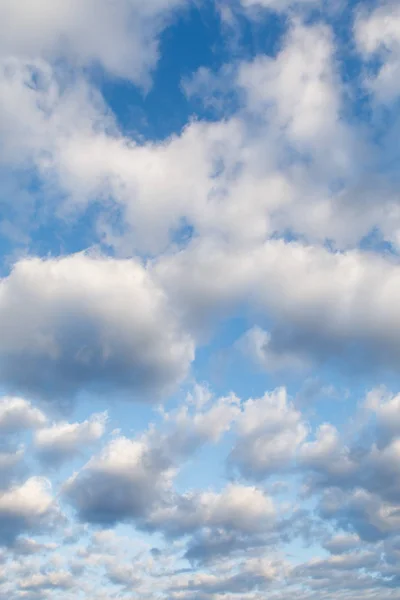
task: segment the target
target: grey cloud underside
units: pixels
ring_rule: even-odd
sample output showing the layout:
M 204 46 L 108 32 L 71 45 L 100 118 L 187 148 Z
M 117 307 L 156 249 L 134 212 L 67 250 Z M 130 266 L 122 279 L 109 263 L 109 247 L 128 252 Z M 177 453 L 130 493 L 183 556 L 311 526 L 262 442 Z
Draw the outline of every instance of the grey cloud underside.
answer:
M 117 392 L 129 399 L 141 399 L 156 400 L 160 393 L 169 393 L 185 375 L 193 356 L 193 344 L 189 336 L 180 330 L 179 324 L 164 295 L 139 263 L 132 261 L 117 261 L 76 255 L 57 260 L 29 260 L 16 266 L 8 278 L 3 279 L 0 285 L 0 315 L 4 324 L 0 353 L 0 373 L 4 382 L 10 389 L 53 400 L 71 399 L 82 390 L 93 391 L 106 395 Z
M 233 42 L 238 41 L 238 21 L 269 18 L 274 11 L 287 27 L 276 53 L 236 61 L 215 73 L 203 69 L 185 84 L 186 94 L 201 99 L 223 119 L 192 119 L 182 131 L 163 141 L 133 139 L 124 134 L 91 78 L 92 67 L 146 89 L 158 58 L 160 34 L 178 10 L 193 6 L 180 0 L 35 0 L 23 6 L 14 0 L 0 0 L 0 105 L 0 180 L 2 184 L 0 233 L 20 249 L 30 247 L 34 214 L 42 224 L 81 224 L 95 212 L 92 240 L 114 256 L 86 253 L 45 259 L 9 257 L 14 266 L 0 281 L 0 378 L 3 396 L 0 400 L 0 600 L 133 600 L 362 600 L 400 600 L 400 397 L 381 388 L 372 390 L 365 400 L 334 390 L 336 374 L 352 375 L 357 382 L 399 375 L 400 355 L 400 215 L 398 193 L 398 115 L 376 145 L 366 124 L 349 118 L 349 95 L 356 91 L 375 120 L 396 110 L 399 91 L 400 12 L 392 1 L 354 13 L 354 50 L 363 65 L 354 87 L 344 77 L 336 31 L 342 3 L 313 0 L 220 0 L 216 9 Z M 248 319 L 248 330 L 236 344 L 242 361 L 253 361 L 272 376 L 267 381 L 307 377 L 293 397 L 283 387 L 248 398 L 218 397 L 199 385 L 182 401 L 180 385 L 188 385 L 196 350 L 207 343 L 213 360 L 213 335 L 223 321 L 239 315 Z M 116 424 L 115 400 L 164 401 L 176 391 L 177 406 L 152 413 L 156 424 L 140 432 L 142 409 L 124 404 L 130 418 Z M 71 422 L 58 421 L 60 406 L 77 410 Z M 314 372 L 322 366 L 334 375 L 330 386 Z M 335 411 L 341 430 L 319 419 Z M 342 401 L 360 404 L 350 419 Z M 338 18 L 332 28 L 326 16 L 336 9 Z M 257 388 L 262 376 L 239 384 Z M 395 164 L 380 175 L 386 155 Z M 216 477 L 209 456 L 221 463 Z M 50 474 L 53 483 L 33 475 L 37 472 Z M 197 475 L 210 479 L 197 490 Z M 101 397 L 101 409 L 86 401 Z M 328 400 L 319 413 L 320 396 Z M 110 421 L 102 411 L 108 402 Z

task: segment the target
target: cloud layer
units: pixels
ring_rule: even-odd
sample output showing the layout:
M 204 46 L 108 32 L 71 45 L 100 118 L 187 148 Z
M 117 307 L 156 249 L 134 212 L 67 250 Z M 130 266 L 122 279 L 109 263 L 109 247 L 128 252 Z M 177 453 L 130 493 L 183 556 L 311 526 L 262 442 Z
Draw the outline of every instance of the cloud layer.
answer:
M 398 393 L 400 354 L 400 218 L 398 184 L 400 17 L 398 3 L 303 0 L 184 1 L 180 0 L 33 0 L 24 4 L 2 0 L 0 10 L 0 600 L 260 600 L 266 597 L 276 600 L 400 600 L 400 397 Z

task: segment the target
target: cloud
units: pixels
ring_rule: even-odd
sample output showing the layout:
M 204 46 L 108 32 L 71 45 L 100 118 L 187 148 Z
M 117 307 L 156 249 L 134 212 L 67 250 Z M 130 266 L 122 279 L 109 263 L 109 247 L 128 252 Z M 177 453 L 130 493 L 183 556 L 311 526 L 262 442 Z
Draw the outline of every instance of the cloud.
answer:
M 76 510 L 79 518 L 84 521 L 106 525 L 112 525 L 119 521 L 130 520 L 144 520 L 152 509 L 154 505 L 160 502 L 169 492 L 174 472 L 170 463 L 166 463 L 153 452 L 145 439 L 135 441 L 120 437 L 111 441 L 98 456 L 92 458 L 81 471 L 69 479 L 63 486 L 63 493 Z
M 65 461 L 69 460 L 89 447 L 102 437 L 105 431 L 107 414 L 94 414 L 87 420 L 81 423 L 71 423 L 65 422 L 57 423 L 49 427 L 43 428 L 34 435 L 34 447 L 40 458 L 44 462 L 49 465 L 58 465 Z
M 153 527 L 158 518 L 162 520 L 164 529 L 179 527 L 179 523 L 174 524 L 174 510 L 182 510 L 183 517 L 185 504 L 190 511 L 191 500 L 182 498 L 182 505 L 180 509 L 176 505 L 180 497 L 173 492 L 172 483 L 181 463 L 185 461 L 206 443 L 217 443 L 223 434 L 229 430 L 239 412 L 238 400 L 235 396 L 221 398 L 210 404 L 211 397 L 206 396 L 198 385 L 195 389 L 195 396 L 189 395 L 186 402 L 179 409 L 168 413 L 161 411 L 163 422 L 161 429 L 151 428 L 139 438 L 131 440 L 122 436 L 117 437 L 104 447 L 101 453 L 90 460 L 80 472 L 76 474 L 65 483 L 63 493 L 76 509 L 80 518 L 84 521 L 105 523 L 113 523 L 126 520 L 135 520 L 143 526 Z M 196 397 L 198 402 L 201 395 L 204 401 L 194 408 L 192 403 Z
M 370 391 L 366 396 L 364 405 L 368 416 L 374 415 L 376 421 L 378 444 L 385 446 L 391 442 L 400 435 L 400 396 L 392 393 L 388 390 L 382 387 Z
M 261 479 L 279 471 L 292 468 L 298 447 L 307 435 L 307 427 L 303 422 L 300 414 L 291 404 L 288 400 L 285 389 L 278 389 L 270 394 L 266 394 L 261 398 L 247 400 L 243 405 L 242 413 L 237 420 L 237 438 L 229 457 L 229 464 L 237 468 L 244 477 L 255 479 Z
M 271 334 L 258 327 L 254 327 L 247 331 L 242 338 L 238 340 L 237 345 L 239 350 L 259 367 L 269 372 L 293 370 L 295 371 L 304 370 L 310 367 L 309 362 L 301 357 L 299 351 L 291 354 L 290 350 L 281 352 L 278 347 L 276 351 L 271 343 Z
M 25 56 L 48 58 L 53 61 L 64 58 L 76 67 L 86 67 L 99 64 L 113 76 L 126 78 L 140 84 L 149 84 L 149 73 L 154 67 L 158 58 L 158 36 L 170 21 L 176 9 L 183 4 L 180 0 L 151 0 L 145 4 L 137 0 L 122 0 L 111 4 L 105 0 L 96 1 L 90 0 L 79 1 L 75 0 L 66 4 L 61 1 L 38 0 L 23 9 L 10 0 L 4 0 L 0 10 L 1 36 L 0 55 Z M 93 27 L 93 15 L 97 17 Z
M 336 476 L 343 481 L 344 479 L 352 477 L 358 469 L 358 464 L 356 460 L 352 460 L 350 449 L 343 444 L 338 432 L 336 428 L 330 424 L 326 423 L 318 427 L 315 441 L 303 443 L 299 451 L 298 460 L 300 465 L 305 468 L 329 477 L 332 486 Z
M 338 488 L 328 488 L 323 495 L 320 507 L 321 514 L 324 518 L 331 519 L 342 529 L 357 533 L 362 540 L 369 542 L 375 542 L 386 538 L 398 533 L 400 525 L 399 506 L 381 499 L 378 494 L 373 494 L 362 488 L 356 487 L 353 491 L 347 492 Z
M 35 540 L 31 538 L 24 538 L 20 537 L 13 543 L 12 548 L 13 553 L 18 556 L 27 556 L 34 555 L 38 554 L 42 552 L 51 551 L 57 550 L 58 544 L 53 542 L 45 543 L 40 543 Z
M 257 311 L 258 319 L 267 318 L 273 322 L 269 342 L 276 352 L 298 355 L 321 363 L 331 361 L 349 371 L 397 370 L 400 349 L 397 332 L 400 325 L 396 308 L 400 271 L 396 261 L 384 258 L 376 254 L 358 251 L 332 252 L 320 247 L 281 240 L 270 240 L 262 245 L 234 250 L 220 243 L 202 241 L 175 255 L 161 258 L 157 266 L 157 274 L 174 303 L 181 306 L 183 316 L 191 326 L 200 328 L 217 316 L 221 318 L 234 314 L 236 307 L 246 304 Z
M 22 579 L 19 583 L 19 587 L 23 590 L 57 590 L 55 589 L 67 590 L 73 588 L 75 584 L 72 574 L 64 571 L 55 571 L 45 574 L 33 574 L 32 576 Z
M 276 515 L 275 508 L 271 499 L 261 490 L 254 487 L 237 484 L 230 484 L 219 493 L 212 492 L 190 493 L 176 498 L 176 503 L 169 506 L 157 508 L 151 513 L 149 521 L 150 525 L 173 536 L 180 536 L 195 532 L 203 528 L 211 528 L 217 531 L 231 531 L 244 534 L 253 534 L 268 531 L 274 526 Z
M 0 512 L 1 534 L 0 539 L 1 543 L 8 545 L 13 543 L 17 537 L 23 533 L 33 532 L 36 533 L 48 530 L 59 516 L 59 512 L 54 499 L 51 493 L 51 485 L 48 480 L 38 477 L 32 477 L 20 485 L 13 486 L 8 489 L 0 491 Z
M 292 8 L 305 7 L 311 7 L 314 5 L 319 5 L 321 0 L 253 0 L 240 0 L 243 7 L 248 8 L 264 8 L 269 9 L 280 12 L 284 12 Z
M 376 130 L 366 113 L 371 107 L 374 118 L 397 97 L 398 15 L 395 3 L 385 3 L 356 17 L 355 34 L 364 72 L 372 75 L 363 83 L 372 94 L 363 105 L 356 104 L 361 79 L 355 77 L 341 21 L 329 22 L 327 2 L 259 0 L 216 3 L 233 12 L 240 6 L 254 10 L 238 10 L 246 33 L 255 31 L 249 56 L 258 48 L 257 36 L 266 23 L 261 7 L 278 12 L 277 21 L 288 27 L 284 37 L 274 39 L 274 55 L 259 54 L 250 59 L 234 55 L 218 73 L 202 68 L 185 89 L 212 110 L 212 118 L 190 120 L 183 129 L 164 140 L 134 139 L 120 129 L 100 93 L 98 67 L 114 94 L 113 78 L 128 79 L 117 101 L 126 102 L 129 84 L 147 87 L 156 64 L 159 37 L 177 9 L 191 4 L 181 0 L 37 0 L 23 9 L 5 0 L 0 7 L 0 230 L 11 243 L 30 248 L 31 228 L 44 226 L 43 246 L 54 251 L 53 236 L 62 236 L 68 228 L 73 245 L 81 247 L 89 239 L 115 256 L 150 258 L 107 258 L 90 254 L 16 260 L 14 268 L 0 280 L 0 376 L 5 395 L 0 401 L 0 599 L 76 598 L 107 599 L 131 594 L 149 600 L 156 596 L 172 600 L 255 600 L 268 594 L 276 600 L 392 599 L 400 581 L 399 396 L 381 388 L 371 391 L 352 422 L 330 418 L 331 405 L 314 405 L 309 424 L 300 408 L 319 393 L 331 398 L 338 382 L 325 386 L 326 373 L 357 374 L 363 380 L 399 373 L 399 225 L 396 161 L 387 161 L 388 134 Z M 248 333 L 236 343 L 266 371 L 280 378 L 297 367 L 314 370 L 299 394 L 282 388 L 244 400 L 226 391 L 215 397 L 206 386 L 197 386 L 182 402 L 180 394 L 172 399 L 173 409 L 158 409 L 155 423 L 132 439 L 118 431 L 103 442 L 105 415 L 94 414 L 84 422 L 79 412 L 69 422 L 54 422 L 23 397 L 51 400 L 56 408 L 80 399 L 108 403 L 111 415 L 115 398 L 162 401 L 187 380 L 196 350 L 203 343 L 208 345 L 193 371 L 204 376 L 204 356 L 214 358 L 213 324 L 238 316 Z M 72 477 L 66 460 L 91 450 L 95 454 Z M 47 481 L 22 473 L 24 465 L 51 471 L 54 492 Z M 52 529 L 62 518 L 57 501 L 67 504 L 71 520 L 66 531 Z M 203 456 L 229 467 L 225 478 L 208 471 Z M 197 467 L 210 485 L 195 490 L 185 487 L 186 476 L 196 481 Z M 380 255 L 357 248 L 391 243 L 392 254 Z M 126 539 L 102 528 L 128 527 Z M 349 414 L 355 393 L 347 395 L 343 415 Z M 260 384 L 236 377 L 245 390 Z M 301 564 L 302 545 L 307 545 L 307 560 Z M 287 487 L 273 475 L 287 474 Z M 52 545 L 38 537 L 52 532 Z
M 380 4 L 369 11 L 365 10 L 360 11 L 354 27 L 355 39 L 364 59 L 371 59 L 378 58 L 379 64 L 375 75 L 369 76 L 364 83 L 373 93 L 377 101 L 390 104 L 397 98 L 400 91 L 399 82 L 400 34 L 400 11 L 397 2 L 387 1 Z
M 283 41 L 281 51 L 273 58 L 262 55 L 231 68 L 226 97 L 239 96 L 238 106 L 229 117 L 213 122 L 193 120 L 181 132 L 161 141 L 141 141 L 123 136 L 98 91 L 77 75 L 67 82 L 47 62 L 10 58 L 2 64 L 1 91 L 6 101 L 7 113 L 1 126 L 7 178 L 22 179 L 18 170 L 31 166 L 38 175 L 46 195 L 45 204 L 53 206 L 56 217 L 79 219 L 88 207 L 96 203 L 97 213 L 93 223 L 96 237 L 125 257 L 137 251 L 158 255 L 178 239 L 188 240 L 185 227 L 196 237 L 224 239 L 234 246 L 264 242 L 268 237 L 288 230 L 313 242 L 332 241 L 338 247 L 354 246 L 377 225 L 389 241 L 396 241 L 399 219 L 395 190 L 375 179 L 370 156 L 372 151 L 364 134 L 344 120 L 344 88 L 335 54 L 335 46 L 329 28 L 319 25 L 305 26 L 295 20 Z M 33 203 L 40 218 L 48 219 L 42 197 L 31 193 L 26 203 Z M 374 202 L 375 193 L 385 194 L 385 210 Z M 26 218 L 25 208 L 19 219 Z
M 42 411 L 35 407 L 27 400 L 23 398 L 6 396 L 0 399 L 0 430 L 2 434 L 12 434 L 28 430 L 33 430 L 45 426 L 47 422 L 47 418 Z
M 333 537 L 324 543 L 324 548 L 334 555 L 341 554 L 351 551 L 359 547 L 362 543 L 360 539 L 357 535 L 345 534 L 338 534 Z
M 82 390 L 93 391 L 106 395 L 110 392 L 123 392 L 127 398 L 156 398 L 171 391 L 185 376 L 193 356 L 193 341 L 180 330 L 178 322 L 163 292 L 152 280 L 142 265 L 134 260 L 115 260 L 79 254 L 57 259 L 29 259 L 17 263 L 10 275 L 0 282 L 0 316 L 6 325 L 0 346 L 0 371 L 5 382 L 10 388 L 21 390 L 50 399 L 71 398 Z
M 342 88 L 332 35 L 330 28 L 319 24 L 307 27 L 296 21 L 289 29 L 287 36 L 276 59 L 265 55 L 259 55 L 252 62 L 240 66 L 238 76 L 238 85 L 245 95 L 246 109 L 257 115 L 267 123 L 279 142 L 289 143 L 293 150 L 310 157 L 317 169 L 313 172 L 316 183 L 319 179 L 318 170 L 324 169 L 324 174 L 329 176 L 333 165 L 343 176 L 354 163 L 349 152 L 355 141 L 352 134 L 341 117 L 341 110 L 343 105 Z M 324 148 L 330 152 L 330 165 L 324 164 L 324 156 L 319 155 Z
M 184 457 L 190 455 L 207 442 L 216 444 L 232 427 L 240 413 L 240 399 L 233 394 L 215 399 L 203 386 L 195 385 L 193 394 L 189 393 L 185 401 L 176 410 L 162 413 L 164 419 L 166 432 L 161 434 L 157 444 L 162 447 L 162 451 L 173 460 L 177 457 Z
M 233 595 L 240 594 L 241 597 L 248 592 L 255 591 L 260 591 L 264 589 L 279 576 L 279 570 L 275 564 L 271 561 L 259 559 L 259 560 L 250 559 L 237 566 L 227 573 L 198 573 L 188 576 L 182 576 L 177 582 L 173 582 L 170 588 L 171 592 L 181 592 L 180 597 L 187 598 L 212 598 L 220 595 L 233 594 Z M 181 595 L 186 591 L 188 595 Z

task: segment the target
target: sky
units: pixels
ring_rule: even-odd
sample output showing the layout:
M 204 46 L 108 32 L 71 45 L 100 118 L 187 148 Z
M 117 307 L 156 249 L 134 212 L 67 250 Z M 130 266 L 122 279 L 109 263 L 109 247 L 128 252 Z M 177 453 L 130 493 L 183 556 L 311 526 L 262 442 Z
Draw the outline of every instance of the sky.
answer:
M 291 600 L 400 600 L 400 129 L 400 0 L 177 0 L 0 0 L 0 600 Z

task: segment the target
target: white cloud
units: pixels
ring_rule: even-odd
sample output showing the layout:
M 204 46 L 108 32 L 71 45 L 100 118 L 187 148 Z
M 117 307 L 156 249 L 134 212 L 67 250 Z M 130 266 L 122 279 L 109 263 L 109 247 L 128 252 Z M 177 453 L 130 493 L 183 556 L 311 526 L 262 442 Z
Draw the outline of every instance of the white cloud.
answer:
M 72 574 L 64 571 L 55 571 L 45 574 L 34 574 L 26 578 L 23 578 L 19 583 L 19 587 L 23 590 L 49 590 L 60 589 L 65 590 L 73 588 L 75 584 Z
M 0 490 L 4 490 L 7 489 L 11 482 L 18 480 L 24 472 L 26 466 L 24 462 L 25 456 L 25 449 L 22 445 L 16 448 L 11 447 L 7 448 L 7 444 L 5 449 L 0 451 Z
M 105 430 L 107 415 L 103 414 L 94 414 L 86 421 L 79 423 L 73 423 L 63 422 L 54 424 L 50 427 L 44 428 L 37 432 L 34 437 L 34 446 L 41 459 L 48 464 L 58 464 L 73 457 L 89 447 L 103 436 Z
M 185 510 L 193 513 L 187 517 L 197 519 L 193 505 L 199 499 L 181 498 L 173 489 L 173 482 L 181 465 L 200 448 L 208 443 L 216 444 L 224 434 L 230 430 L 240 412 L 239 401 L 235 396 L 222 397 L 212 402 L 210 396 L 203 405 L 193 408 L 193 398 L 190 394 L 186 401 L 176 410 L 167 413 L 161 410 L 163 422 L 160 428 L 151 427 L 143 435 L 131 440 L 122 436 L 117 437 L 107 444 L 99 454 L 92 457 L 82 470 L 69 479 L 63 486 L 64 495 L 76 509 L 81 519 L 91 522 L 110 523 L 133 520 L 144 526 L 153 527 L 160 518 L 159 528 L 166 531 L 180 526 L 180 513 L 185 514 Z M 234 502 L 234 487 L 229 498 Z M 200 394 L 198 386 L 194 393 Z M 211 501 L 211 496 L 204 501 Z
M 352 534 L 339 534 L 334 536 L 326 542 L 324 544 L 324 548 L 334 555 L 341 554 L 355 549 L 359 547 L 362 543 L 358 535 Z
M 252 62 L 239 64 L 237 77 L 234 68 L 228 84 L 230 94 L 240 92 L 243 103 L 231 118 L 214 122 L 191 121 L 181 133 L 161 142 L 138 142 L 122 136 L 99 94 L 80 77 L 66 81 L 44 61 L 3 60 L 0 84 L 5 107 L 0 128 L 3 145 L 3 161 L 14 169 L 33 165 L 46 185 L 47 203 L 61 195 L 66 199 L 53 208 L 58 216 L 80 215 L 92 201 L 101 204 L 101 210 L 96 224 L 99 237 L 122 254 L 129 255 L 136 250 L 156 254 L 165 250 L 186 222 L 200 237 L 224 239 L 235 245 L 261 243 L 271 235 L 288 229 L 313 241 L 333 240 L 339 247 L 353 246 L 378 224 L 387 239 L 397 243 L 400 219 L 395 192 L 385 189 L 384 210 L 375 203 L 372 188 L 382 193 L 382 184 L 373 180 L 367 160 L 370 150 L 362 132 L 350 127 L 343 119 L 343 84 L 340 79 L 332 37 L 327 27 L 302 25 L 294 22 L 277 57 L 258 56 Z M 340 178 L 348 185 L 339 192 L 332 191 Z M 113 226 L 117 214 L 121 228 Z M 39 208 L 37 213 L 44 218 L 46 213 Z M 257 130 L 252 125 L 255 118 L 258 123 Z
M 51 526 L 58 514 L 58 509 L 51 493 L 51 485 L 48 480 L 38 477 L 32 477 L 20 485 L 15 485 L 5 490 L 0 490 L 0 511 L 1 533 L 1 542 L 6 543 L 11 543 L 22 533 L 31 531 L 36 533 L 46 529 Z
M 79 254 L 63 258 L 43 260 L 37 259 L 25 260 L 16 264 L 11 274 L 0 282 L 0 316 L 5 325 L 0 346 L 0 370 L 6 383 L 11 387 L 26 390 L 56 400 L 64 396 L 71 397 L 83 389 L 93 389 L 104 394 L 118 390 L 130 397 L 151 397 L 170 391 L 186 374 L 193 355 L 193 344 L 190 338 L 182 332 L 163 292 L 154 282 L 141 264 L 134 260 L 115 260 Z
M 387 443 L 400 435 L 400 395 L 393 395 L 386 389 L 382 387 L 370 391 L 367 395 L 365 401 L 365 407 L 368 412 L 374 413 L 378 429 L 378 433 L 381 438 L 380 442 Z
M 256 365 L 269 372 L 293 370 L 303 370 L 310 367 L 309 361 L 302 358 L 298 352 L 291 353 L 289 348 L 289 350 L 280 351 L 279 346 L 275 349 L 271 343 L 271 334 L 258 327 L 254 327 L 246 332 L 243 337 L 238 340 L 237 345 L 238 349 L 246 356 L 252 360 Z
M 378 56 L 381 64 L 376 75 L 366 79 L 365 83 L 372 91 L 378 101 L 390 103 L 398 97 L 400 90 L 399 80 L 400 70 L 400 8 L 397 2 L 390 1 L 381 3 L 370 12 L 364 11 L 359 14 L 355 24 L 355 38 L 359 49 L 365 58 L 372 58 Z
M 90 522 L 109 524 L 125 520 L 144 520 L 155 504 L 161 501 L 170 489 L 174 470 L 169 462 L 153 453 L 147 439 L 130 440 L 122 436 L 111 441 L 98 456 L 93 457 L 80 472 L 71 477 L 63 486 L 63 494 L 71 503 L 77 511 L 79 517 Z
M 320 156 L 319 152 L 329 151 L 330 170 L 334 164 L 337 171 L 345 172 L 349 165 L 353 163 L 348 145 L 352 143 L 345 126 L 340 117 L 342 88 L 334 55 L 334 47 L 330 28 L 319 25 L 313 26 L 304 26 L 297 23 L 289 29 L 289 33 L 281 51 L 276 58 L 260 55 L 250 63 L 242 65 L 239 70 L 238 84 L 246 92 L 246 107 L 268 120 L 273 131 L 279 130 L 281 139 L 286 139 L 297 150 L 310 153 L 319 166 L 323 165 L 324 156 Z
M 289 403 L 285 389 L 278 389 L 270 394 L 266 394 L 261 398 L 247 400 L 243 405 L 242 413 L 237 420 L 237 429 L 238 437 L 229 457 L 229 462 L 239 470 L 244 477 L 259 479 L 294 466 L 294 461 L 298 447 L 305 438 L 308 432 L 306 425 L 302 422 L 301 414 Z
M 222 317 L 233 313 L 236 306 L 246 303 L 273 321 L 270 343 L 281 352 L 321 361 L 329 360 L 334 355 L 338 361 L 345 357 L 343 364 L 347 369 L 362 368 L 380 369 L 383 365 L 397 371 L 400 349 L 398 331 L 400 324 L 397 308 L 398 303 L 400 270 L 396 262 L 378 255 L 359 251 L 331 252 L 323 248 L 299 243 L 271 240 L 262 245 L 231 250 L 230 246 L 208 242 L 200 242 L 183 252 L 162 258 L 157 265 L 157 274 L 176 304 L 181 307 L 185 318 L 193 327 L 202 329 L 216 314 Z
M 195 395 L 195 410 L 193 410 L 193 396 L 189 394 L 187 400 L 177 410 L 163 414 L 167 428 L 167 433 L 161 437 L 162 443 L 167 450 L 174 455 L 186 455 L 206 442 L 217 443 L 223 435 L 229 431 L 240 413 L 240 401 L 234 394 L 216 399 L 211 396 L 207 396 L 207 391 L 197 386 L 194 391 Z
M 303 467 L 312 469 L 318 472 L 320 469 L 325 475 L 328 474 L 333 478 L 337 475 L 342 476 L 351 476 L 351 474 L 356 472 L 358 467 L 357 463 L 352 461 L 348 448 L 343 443 L 336 428 L 327 422 L 318 427 L 315 441 L 304 443 L 299 450 L 299 462 Z
M 206 492 L 190 493 L 176 498 L 176 503 L 170 506 L 156 508 L 149 518 L 150 525 L 171 535 L 186 535 L 203 528 L 213 528 L 217 530 L 234 531 L 239 533 L 254 534 L 270 530 L 276 522 L 276 512 L 272 500 L 261 490 L 254 487 L 237 484 L 230 484 L 219 493 L 210 491 Z
M 119 0 L 111 3 L 106 0 L 72 0 L 66 3 L 61 0 L 35 0 L 23 6 L 10 0 L 3 0 L 0 7 L 0 56 L 41 57 L 53 60 L 66 58 L 76 67 L 83 67 L 98 63 L 113 76 L 128 78 L 139 84 L 149 84 L 149 73 L 158 60 L 158 36 L 171 19 L 176 8 L 183 5 L 182 0 L 151 0 L 145 3 L 140 0 Z
M 42 411 L 35 407 L 27 400 L 23 398 L 5 396 L 0 399 L 0 430 L 3 434 L 20 432 L 26 430 L 36 429 L 45 426 L 47 422 L 47 418 Z

